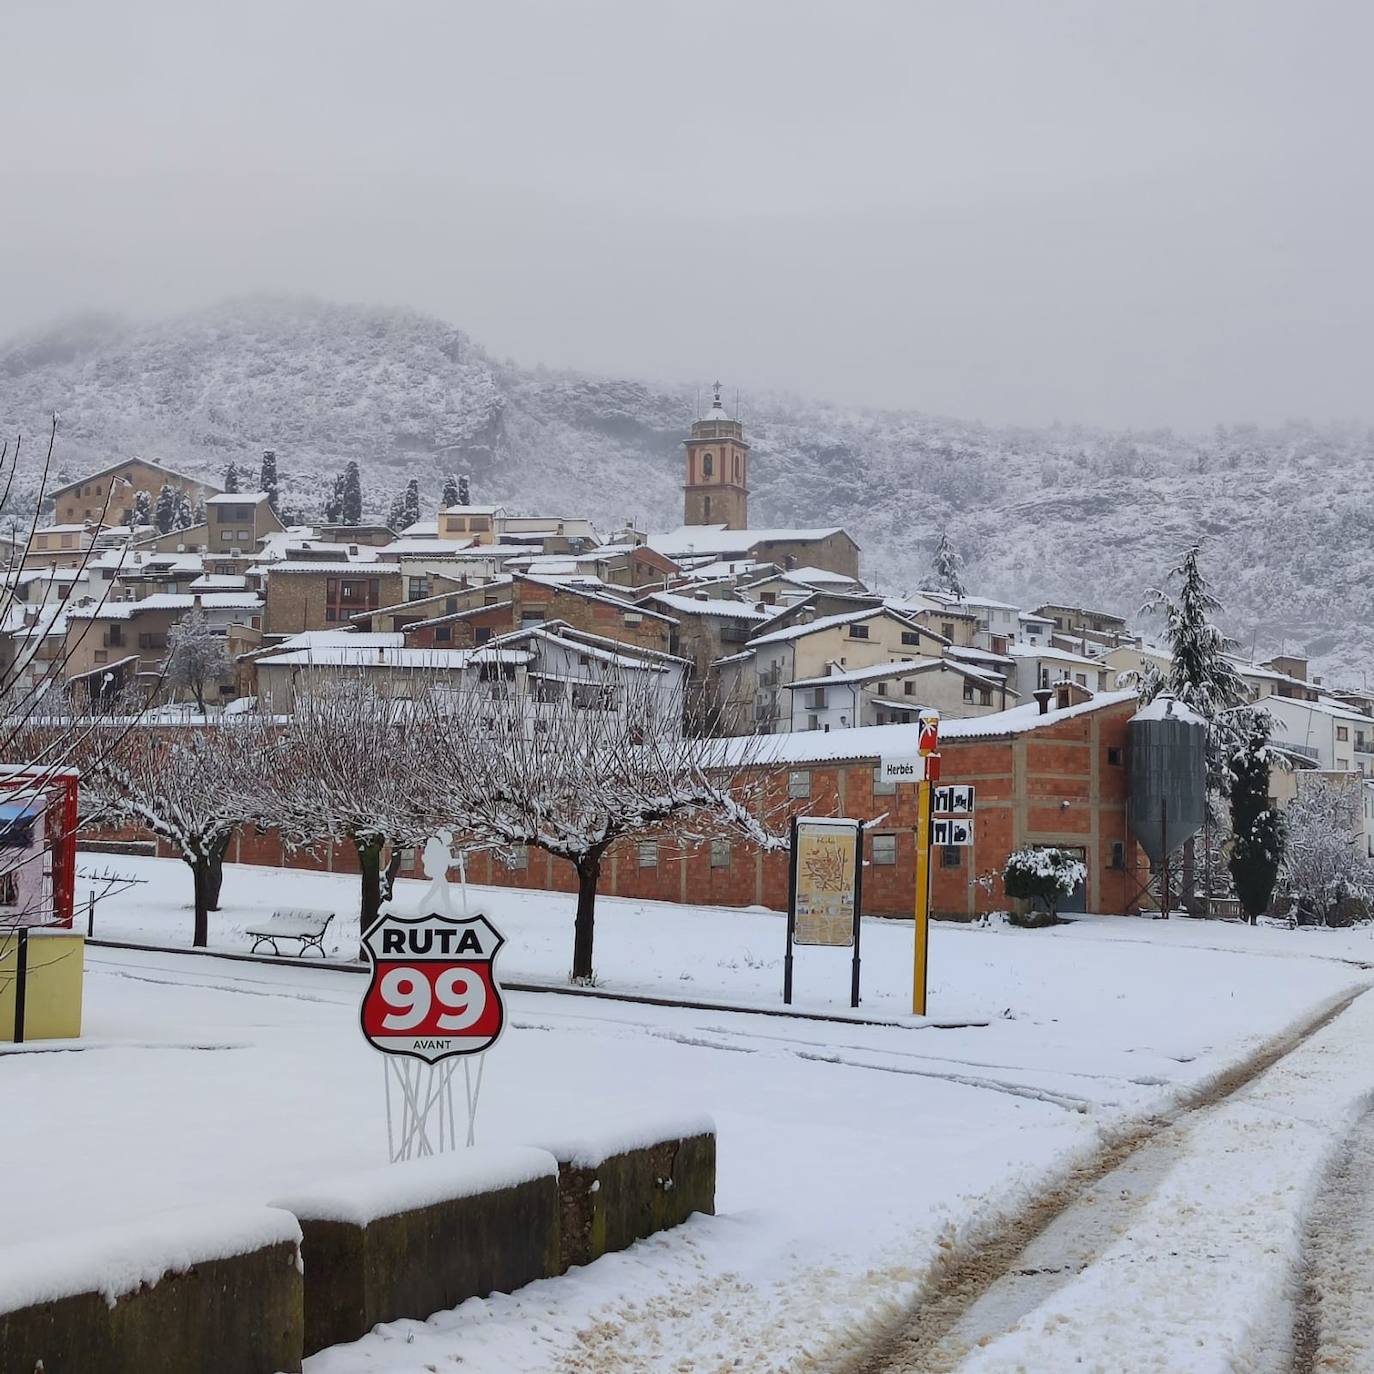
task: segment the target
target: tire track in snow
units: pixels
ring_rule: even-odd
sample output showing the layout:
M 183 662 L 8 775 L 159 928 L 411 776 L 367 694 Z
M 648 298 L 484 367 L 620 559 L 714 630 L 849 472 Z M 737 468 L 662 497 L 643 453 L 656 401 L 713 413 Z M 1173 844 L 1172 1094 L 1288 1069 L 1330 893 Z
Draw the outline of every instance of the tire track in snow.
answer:
M 1374 1106 L 1371 1102 L 1353 1128 L 1327 1174 L 1308 1221 L 1306 1244 L 1307 1266 L 1294 1324 L 1292 1374 L 1374 1374 Z
M 1174 1129 L 1190 1115 L 1228 1099 L 1330 1024 L 1369 988 L 1364 983 L 1341 994 L 1236 1065 L 1211 1079 L 1171 1111 L 1147 1120 L 1080 1167 L 977 1245 L 935 1268 L 907 1312 L 856 1355 L 852 1338 L 831 1359 L 815 1366 L 839 1374 L 935 1374 L 956 1370 L 970 1350 L 1002 1334 L 1080 1272 L 1126 1229 L 1137 1210 L 1177 1159 L 1181 1133 Z

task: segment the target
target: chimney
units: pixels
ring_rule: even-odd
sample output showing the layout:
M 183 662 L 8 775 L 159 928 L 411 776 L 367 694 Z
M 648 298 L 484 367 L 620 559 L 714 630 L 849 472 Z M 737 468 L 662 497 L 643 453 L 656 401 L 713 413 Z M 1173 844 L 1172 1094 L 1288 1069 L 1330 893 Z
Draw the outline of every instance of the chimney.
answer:
M 1054 689 L 1055 701 L 1055 709 L 1060 710 L 1067 709 L 1072 703 L 1070 684 L 1066 680 L 1056 684 Z
M 1046 688 L 1041 688 L 1033 691 L 1033 695 L 1039 706 L 1039 714 L 1044 715 L 1048 713 L 1049 709 L 1049 703 L 1054 694 L 1053 690 Z

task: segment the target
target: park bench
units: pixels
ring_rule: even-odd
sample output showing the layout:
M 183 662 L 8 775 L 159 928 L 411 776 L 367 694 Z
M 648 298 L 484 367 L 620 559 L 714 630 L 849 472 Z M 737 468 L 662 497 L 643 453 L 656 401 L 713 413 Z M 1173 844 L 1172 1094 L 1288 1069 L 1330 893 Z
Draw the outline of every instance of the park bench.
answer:
M 308 948 L 314 947 L 321 958 L 326 957 L 322 942 L 327 929 L 334 918 L 334 912 L 312 909 L 278 909 L 255 928 L 249 928 L 244 932 L 255 940 L 251 953 L 257 953 L 260 946 L 269 944 L 274 955 L 282 954 L 277 941 L 299 941 L 298 957 L 303 957 Z

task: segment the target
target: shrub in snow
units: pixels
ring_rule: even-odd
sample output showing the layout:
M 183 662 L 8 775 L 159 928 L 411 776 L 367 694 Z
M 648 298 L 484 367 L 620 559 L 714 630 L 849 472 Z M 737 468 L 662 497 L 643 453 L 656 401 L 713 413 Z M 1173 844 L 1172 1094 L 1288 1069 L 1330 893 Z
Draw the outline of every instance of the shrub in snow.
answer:
M 1279 871 L 1294 901 L 1300 923 L 1329 925 L 1349 924 L 1356 914 L 1367 914 L 1368 903 L 1374 894 L 1374 873 L 1360 846 L 1362 797 L 1358 788 L 1337 786 L 1320 776 L 1302 784 L 1286 815 L 1287 841 Z
M 1003 871 L 1003 886 L 1008 896 L 1039 904 L 1040 909 L 1023 916 L 1012 915 L 1013 923 L 1030 926 L 1053 924 L 1057 919 L 1056 905 L 1086 879 L 1086 868 L 1084 864 L 1065 851 L 1053 848 L 1025 848 L 1012 852 Z

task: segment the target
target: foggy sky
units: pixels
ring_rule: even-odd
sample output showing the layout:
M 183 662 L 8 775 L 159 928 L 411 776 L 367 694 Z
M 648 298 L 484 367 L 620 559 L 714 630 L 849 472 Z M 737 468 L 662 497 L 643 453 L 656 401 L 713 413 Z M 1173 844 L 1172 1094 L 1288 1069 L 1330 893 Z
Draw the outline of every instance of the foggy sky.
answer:
M 1243 419 L 1373 419 L 1370 147 L 1374 5 L 1330 0 L 840 1 L 392 0 L 388 3 L 0 0 L 0 337 L 88 308 L 153 316 L 266 289 L 421 308 L 456 323 L 499 356 L 687 383 L 709 381 L 999 421 L 1068 421 L 1190 428 Z

